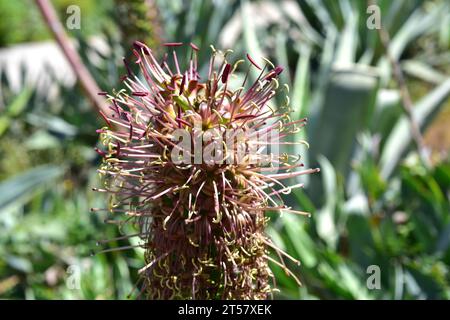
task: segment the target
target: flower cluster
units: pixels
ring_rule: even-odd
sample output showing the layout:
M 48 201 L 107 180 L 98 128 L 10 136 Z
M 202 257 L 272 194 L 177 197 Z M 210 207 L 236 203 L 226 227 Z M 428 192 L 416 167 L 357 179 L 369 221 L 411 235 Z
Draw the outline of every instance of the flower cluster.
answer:
M 104 175 L 104 186 L 95 190 L 108 193 L 110 197 L 108 211 L 122 215 L 121 223 L 132 223 L 138 229 L 139 245 L 145 249 L 145 266 L 139 270 L 143 280 L 142 290 L 149 299 L 266 299 L 272 290 L 269 260 L 280 266 L 291 276 L 296 277 L 285 265 L 282 256 L 297 262 L 286 253 L 276 247 L 265 233 L 267 211 L 284 211 L 296 214 L 304 214 L 285 205 L 281 196 L 302 185 L 286 185 L 283 181 L 291 181 L 292 177 L 317 172 L 319 169 L 302 169 L 299 157 L 273 151 L 272 147 L 284 144 L 303 143 L 302 141 L 285 141 L 287 136 L 294 134 L 305 125 L 306 119 L 290 120 L 288 106 L 275 108 L 269 104 L 281 87 L 278 78 L 283 69 L 272 65 L 267 59 L 261 66 L 247 54 L 247 63 L 243 60 L 231 63 L 229 59 L 231 51 L 222 52 L 213 48 L 205 80 L 200 76 L 197 64 L 198 47 L 190 43 L 190 58 L 182 72 L 176 52 L 181 43 L 165 43 L 170 52 L 160 63 L 155 59 L 151 49 L 141 42 L 134 42 L 135 62 L 140 69 L 141 78 L 134 74 L 126 61 L 128 73 L 122 80 L 127 88 L 112 95 L 103 92 L 110 102 L 111 113 L 103 116 L 108 124 L 99 131 L 104 148 L 97 149 L 104 159 L 99 172 Z M 243 80 L 238 87 L 232 85 L 239 69 Z M 272 249 L 281 259 L 273 259 L 269 253 Z M 249 83 L 254 71 L 258 72 L 256 81 Z M 204 155 L 208 155 L 215 161 L 209 161 Z

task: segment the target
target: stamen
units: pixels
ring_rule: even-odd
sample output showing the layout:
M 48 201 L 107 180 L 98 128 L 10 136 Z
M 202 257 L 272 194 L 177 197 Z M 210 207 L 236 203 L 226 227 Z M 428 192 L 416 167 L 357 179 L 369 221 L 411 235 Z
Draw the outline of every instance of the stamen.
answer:
M 248 59 L 257 69 L 262 70 L 262 69 L 251 57 L 247 52 L 247 55 L 246 55 Z
M 114 248 L 110 248 L 106 249 L 96 252 L 92 252 L 91 255 L 91 256 L 95 255 L 109 252 L 122 251 L 131 249 L 136 248 L 143 248 L 143 244 L 138 244 L 140 245 L 133 245 L 118 247 Z
M 132 77 L 133 74 L 126 59 L 124 58 L 123 57 L 123 62 L 126 68 L 128 76 L 131 77 Z
M 178 62 L 177 56 L 175 51 L 173 51 L 173 57 L 175 64 L 177 72 L 177 74 L 181 74 L 181 73 Z
M 108 125 L 110 127 L 111 127 L 111 123 L 107 116 L 101 111 L 99 111 L 100 114 L 105 121 Z
M 199 51 L 199 49 L 195 44 L 191 42 L 190 45 L 191 48 L 196 51 Z
M 142 97 L 147 96 L 150 94 L 147 92 L 132 92 L 133 97 L 134 96 L 137 96 Z
M 181 46 L 184 44 L 181 42 L 170 42 L 166 43 L 163 43 L 163 46 L 170 47 L 174 47 Z
M 230 75 L 231 65 L 228 63 L 227 63 L 224 68 L 221 79 L 222 83 L 226 83 L 228 81 L 229 73 Z
M 133 52 L 137 59 L 135 62 L 136 64 L 140 64 L 141 62 L 141 57 L 138 52 L 134 49 L 133 48 Z

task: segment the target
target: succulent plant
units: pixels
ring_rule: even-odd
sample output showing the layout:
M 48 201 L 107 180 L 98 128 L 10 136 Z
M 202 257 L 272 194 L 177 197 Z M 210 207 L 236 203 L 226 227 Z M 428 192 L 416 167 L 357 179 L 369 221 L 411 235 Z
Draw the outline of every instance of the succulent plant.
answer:
M 285 205 L 281 196 L 303 184 L 287 185 L 283 181 L 292 181 L 292 177 L 313 173 L 320 169 L 301 169 L 300 157 L 278 152 L 278 146 L 306 142 L 302 141 L 285 141 L 286 137 L 297 132 L 306 124 L 306 118 L 292 121 L 289 117 L 288 103 L 278 108 L 268 105 L 276 93 L 285 91 L 276 79 L 284 69 L 265 59 L 263 66 L 247 55 L 248 64 L 243 59 L 231 64 L 230 59 L 231 50 L 223 52 L 213 47 L 208 72 L 205 78 L 201 78 L 197 66 L 197 48 L 192 42 L 186 71 L 181 71 L 176 52 L 181 43 L 165 43 L 170 52 L 161 62 L 156 61 L 151 48 L 136 40 L 133 51 L 143 79 L 133 74 L 131 65 L 125 61 L 128 73 L 123 80 L 126 88 L 112 95 L 100 93 L 107 96 L 112 113 L 103 115 L 108 125 L 99 131 L 104 149 L 97 149 L 104 159 L 99 172 L 104 175 L 104 187 L 95 190 L 109 194 L 110 199 L 108 208 L 93 211 L 105 210 L 125 216 L 118 224 L 131 223 L 138 229 L 139 244 L 145 251 L 145 266 L 139 270 L 142 281 L 142 291 L 148 299 L 267 299 L 273 290 L 273 275 L 269 267 L 269 260 L 281 267 L 291 276 L 299 280 L 286 266 L 284 258 L 298 262 L 276 246 L 264 232 L 268 221 L 266 211 L 275 211 L 305 215 Z M 235 87 L 237 70 L 243 70 L 243 82 Z M 253 71 L 259 72 L 256 81 L 249 83 Z M 272 259 L 270 252 L 276 253 L 280 259 Z

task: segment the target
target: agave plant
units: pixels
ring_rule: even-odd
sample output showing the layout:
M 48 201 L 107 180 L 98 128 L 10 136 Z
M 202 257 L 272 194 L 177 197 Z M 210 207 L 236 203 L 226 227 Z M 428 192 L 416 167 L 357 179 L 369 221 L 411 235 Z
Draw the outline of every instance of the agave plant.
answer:
M 288 103 L 278 108 L 268 104 L 280 89 L 278 78 L 283 69 L 264 59 L 264 65 L 247 55 L 247 63 L 243 60 L 230 63 L 231 50 L 223 52 L 213 47 L 207 76 L 203 81 L 197 69 L 198 47 L 191 43 L 186 71 L 181 71 L 176 51 L 183 43 L 165 43 L 171 53 L 160 62 L 156 61 L 151 48 L 136 40 L 133 51 L 143 79 L 132 73 L 132 64 L 125 61 L 128 73 L 123 79 L 126 88 L 111 95 L 103 92 L 110 103 L 111 113 L 104 116 L 107 126 L 99 130 L 104 149 L 97 149 L 104 159 L 99 171 L 104 177 L 104 187 L 95 190 L 109 194 L 109 205 L 106 209 L 94 208 L 93 211 L 107 211 L 125 216 L 112 222 L 122 225 L 130 222 L 139 232 L 124 237 L 140 237 L 139 247 L 145 249 L 145 266 L 139 270 L 143 282 L 141 292 L 151 299 L 267 299 L 273 290 L 269 260 L 281 267 L 299 283 L 298 278 L 286 266 L 283 257 L 299 262 L 274 245 L 264 231 L 268 222 L 267 211 L 285 212 L 303 215 L 307 213 L 294 210 L 283 203 L 282 194 L 303 186 L 282 184 L 291 178 L 320 171 L 316 169 L 293 170 L 303 166 L 300 157 L 276 152 L 279 145 L 305 142 L 283 142 L 284 138 L 297 132 L 306 124 L 306 119 L 290 121 Z M 243 64 L 245 77 L 238 86 L 236 72 Z M 250 83 L 250 72 L 258 71 L 257 81 Z M 276 253 L 280 259 L 273 259 L 270 252 Z

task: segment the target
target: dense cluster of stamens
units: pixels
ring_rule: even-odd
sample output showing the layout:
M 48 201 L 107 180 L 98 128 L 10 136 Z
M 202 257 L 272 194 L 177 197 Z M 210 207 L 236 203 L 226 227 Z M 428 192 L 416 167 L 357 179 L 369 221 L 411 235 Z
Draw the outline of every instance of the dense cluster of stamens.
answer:
M 286 267 L 282 257 L 297 261 L 274 245 L 264 232 L 268 219 L 265 213 L 270 210 L 304 214 L 285 205 L 281 196 L 302 185 L 286 186 L 283 182 L 293 177 L 319 171 L 315 169 L 293 171 L 302 166 L 298 157 L 269 151 L 274 146 L 303 142 L 283 142 L 283 138 L 298 131 L 305 125 L 306 119 L 290 121 L 288 106 L 274 108 L 268 104 L 279 88 L 278 77 L 283 70 L 266 60 L 262 67 L 247 54 L 248 63 L 242 70 L 243 82 L 240 87 L 232 89 L 231 78 L 235 79 L 239 64 L 245 61 L 229 62 L 230 50 L 224 53 L 213 48 L 207 78 L 202 80 L 197 68 L 197 46 L 190 44 L 191 57 L 184 72 L 180 70 L 176 50 L 180 43 L 166 43 L 171 52 L 158 64 L 150 48 L 139 42 L 135 42 L 133 51 L 143 80 L 132 73 L 130 65 L 126 62 L 128 73 L 123 80 L 128 90 L 122 90 L 112 95 L 104 93 L 111 105 L 111 113 L 103 115 L 108 125 L 99 131 L 104 148 L 97 149 L 104 159 L 99 172 L 104 175 L 104 187 L 95 190 L 108 193 L 110 197 L 109 206 L 106 210 L 123 216 L 119 223 L 132 223 L 138 230 L 138 236 L 145 251 L 145 266 L 139 270 L 143 280 L 142 290 L 149 299 L 266 299 L 272 290 L 269 260 L 279 266 L 296 279 L 295 275 Z M 180 129 L 189 135 L 183 145 L 176 137 Z M 260 72 L 255 82 L 248 84 L 252 69 Z M 268 253 L 273 249 L 281 259 L 273 259 Z M 213 130 L 215 136 L 207 138 L 205 132 Z M 209 154 L 214 161 L 206 160 L 205 153 Z M 226 137 L 234 143 L 224 143 Z

